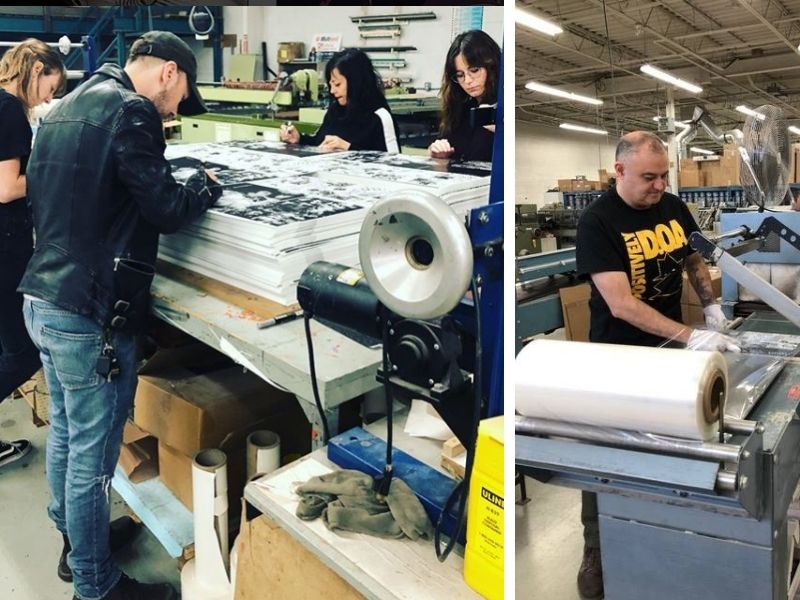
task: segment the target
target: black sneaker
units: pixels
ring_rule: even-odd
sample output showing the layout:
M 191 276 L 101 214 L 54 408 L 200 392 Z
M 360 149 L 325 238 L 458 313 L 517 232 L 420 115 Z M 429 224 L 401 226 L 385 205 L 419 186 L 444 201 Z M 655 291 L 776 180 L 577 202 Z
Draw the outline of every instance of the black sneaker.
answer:
M 138 529 L 138 525 L 130 516 L 123 516 L 111 522 L 109 526 L 109 543 L 111 554 L 115 553 L 128 543 L 133 537 Z M 63 546 L 57 569 L 57 575 L 61 580 L 69 583 L 73 581 L 72 573 L 67 561 L 67 555 L 71 550 L 71 546 L 67 536 L 63 534 Z
M 177 596 L 173 587 L 169 584 L 144 584 L 130 578 L 123 573 L 120 579 L 117 583 L 101 600 L 176 600 Z M 80 600 L 77 596 L 73 596 L 73 600 Z
M 4 467 L 22 458 L 28 454 L 32 448 L 31 443 L 27 440 L 18 440 L 10 442 L 7 442 L 0 440 L 0 468 Z

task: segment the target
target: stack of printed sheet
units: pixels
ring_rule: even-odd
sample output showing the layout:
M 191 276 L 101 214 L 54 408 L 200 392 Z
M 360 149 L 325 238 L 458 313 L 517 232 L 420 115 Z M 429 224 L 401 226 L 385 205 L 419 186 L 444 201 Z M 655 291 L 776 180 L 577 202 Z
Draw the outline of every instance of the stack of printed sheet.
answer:
M 222 143 L 169 145 L 166 154 L 172 165 L 175 180 L 184 181 L 194 173 L 199 163 L 215 171 L 224 189 L 222 197 L 207 214 L 175 234 L 161 236 L 159 257 L 177 265 L 287 305 L 296 302 L 296 284 L 305 267 L 318 259 L 358 267 L 358 234 L 367 209 L 382 197 L 405 189 L 424 190 L 444 199 L 458 215 L 466 215 L 470 209 L 488 203 L 490 163 L 461 163 L 457 165 L 410 155 L 390 155 L 379 152 L 323 152 L 314 147 L 292 146 L 272 142 L 235 141 Z

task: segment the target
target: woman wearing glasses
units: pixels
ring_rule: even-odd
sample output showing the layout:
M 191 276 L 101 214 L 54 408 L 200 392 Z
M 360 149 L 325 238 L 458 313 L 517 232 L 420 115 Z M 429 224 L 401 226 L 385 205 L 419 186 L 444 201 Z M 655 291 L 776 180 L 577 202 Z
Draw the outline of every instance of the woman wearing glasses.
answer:
M 473 30 L 458 35 L 452 43 L 447 55 L 441 90 L 443 106 L 440 125 L 439 138 L 428 147 L 429 155 L 435 158 L 453 158 L 459 160 L 491 161 L 495 125 L 470 127 L 470 109 L 483 104 L 495 104 L 499 84 L 500 48 L 490 36 L 481 30 Z

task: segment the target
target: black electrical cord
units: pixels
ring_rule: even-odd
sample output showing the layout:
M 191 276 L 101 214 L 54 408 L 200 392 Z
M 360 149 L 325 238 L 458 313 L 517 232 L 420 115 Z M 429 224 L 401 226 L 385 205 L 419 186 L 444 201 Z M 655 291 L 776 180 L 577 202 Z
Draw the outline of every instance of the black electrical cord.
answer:
M 308 350 L 310 374 L 314 399 L 322 425 L 324 438 L 323 443 L 327 443 L 330 438 L 329 430 L 327 422 L 321 402 L 318 388 L 317 381 L 310 324 L 311 317 L 309 312 L 304 312 L 304 322 L 306 338 Z
M 373 489 L 379 496 L 384 497 L 388 496 L 393 475 L 392 455 L 393 447 L 393 406 L 389 378 L 391 371 L 391 367 L 388 350 L 389 346 L 389 333 L 392 325 L 390 320 L 386 318 L 382 333 L 382 365 L 384 373 L 383 387 L 386 410 L 387 429 L 386 442 L 386 454 L 383 474 L 375 479 Z
M 470 433 L 472 442 L 472 448 L 467 454 L 464 477 L 453 490 L 448 498 L 438 519 L 434 531 L 434 543 L 437 559 L 441 562 L 445 561 L 459 539 L 466 520 L 466 515 L 465 511 L 477 442 L 477 436 L 481 413 L 482 379 L 481 321 L 479 297 L 476 279 L 473 277 L 471 281 L 471 287 L 475 313 L 475 359 L 473 379 L 473 419 Z M 449 511 L 458 499 L 458 509 L 456 517 L 456 528 L 452 533 L 446 547 L 442 551 L 440 542 L 441 530 L 445 516 Z

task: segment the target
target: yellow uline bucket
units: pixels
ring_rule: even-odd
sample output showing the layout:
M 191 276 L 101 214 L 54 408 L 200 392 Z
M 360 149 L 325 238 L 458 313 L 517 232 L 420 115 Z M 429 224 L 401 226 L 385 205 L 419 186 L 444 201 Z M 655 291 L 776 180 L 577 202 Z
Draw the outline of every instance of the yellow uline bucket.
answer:
M 467 521 L 467 544 L 465 550 L 464 577 L 469 586 L 489 600 L 502 600 L 504 588 L 503 583 L 503 530 L 504 516 L 503 501 L 503 457 L 504 453 L 503 432 L 503 416 L 499 416 L 480 422 L 475 460 L 469 490 Z

